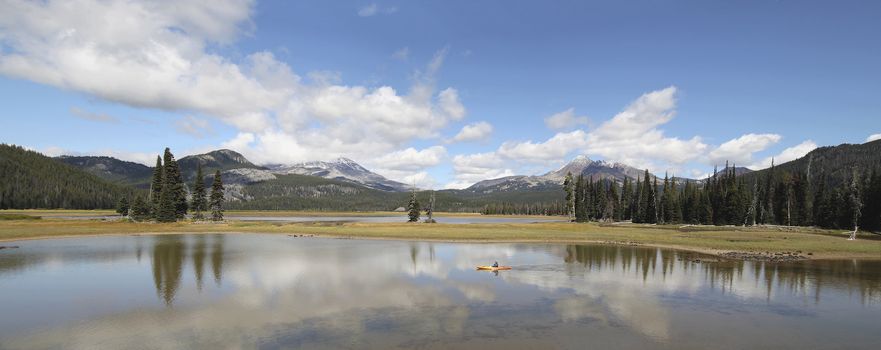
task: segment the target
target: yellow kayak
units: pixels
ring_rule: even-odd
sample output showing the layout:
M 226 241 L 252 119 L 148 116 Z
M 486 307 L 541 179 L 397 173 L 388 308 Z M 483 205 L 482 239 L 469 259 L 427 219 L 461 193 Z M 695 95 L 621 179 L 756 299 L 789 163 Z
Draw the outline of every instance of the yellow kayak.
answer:
M 490 270 L 494 271 L 503 270 L 511 270 L 512 268 L 513 267 L 507 266 L 500 266 L 496 267 L 490 266 L 477 266 L 477 270 Z

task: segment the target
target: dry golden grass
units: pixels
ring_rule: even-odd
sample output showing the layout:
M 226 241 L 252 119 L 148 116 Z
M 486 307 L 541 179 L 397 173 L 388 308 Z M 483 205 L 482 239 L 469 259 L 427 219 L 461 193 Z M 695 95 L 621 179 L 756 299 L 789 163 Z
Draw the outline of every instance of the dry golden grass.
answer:
M 812 253 L 811 258 L 848 258 L 881 259 L 881 240 L 877 235 L 864 233 L 855 241 L 847 241 L 845 232 L 811 229 L 776 227 L 761 227 L 745 228 L 735 227 L 655 226 L 626 224 L 604 225 L 592 223 L 585 224 L 565 223 L 450 224 L 394 223 L 335 223 L 331 222 L 309 223 L 259 222 L 232 221 L 218 224 L 185 222 L 168 224 L 89 220 L 68 220 L 47 218 L 43 220 L 18 220 L 0 221 L 0 241 L 91 235 L 161 234 L 166 233 L 207 233 L 230 232 L 253 233 L 304 234 L 330 237 L 417 240 L 490 242 L 548 242 L 585 243 L 598 242 L 647 245 L 691 250 L 709 253 L 737 252 L 795 252 Z

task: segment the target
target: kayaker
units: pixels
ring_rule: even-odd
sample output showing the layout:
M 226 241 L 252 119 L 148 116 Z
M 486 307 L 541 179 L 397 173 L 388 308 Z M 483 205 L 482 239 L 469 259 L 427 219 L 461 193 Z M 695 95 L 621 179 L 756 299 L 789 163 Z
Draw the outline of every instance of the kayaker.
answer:
M 492 266 L 492 267 L 496 268 L 500 266 L 499 265 L 497 261 L 495 261 Z

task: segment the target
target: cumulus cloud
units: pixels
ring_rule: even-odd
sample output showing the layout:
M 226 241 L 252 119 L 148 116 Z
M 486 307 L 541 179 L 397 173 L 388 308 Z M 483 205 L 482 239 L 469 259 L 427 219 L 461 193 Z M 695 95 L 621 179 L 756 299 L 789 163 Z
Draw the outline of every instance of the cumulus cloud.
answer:
M 576 116 L 574 108 L 569 108 L 567 110 L 557 113 L 545 118 L 544 121 L 547 127 L 551 129 L 565 129 L 575 127 L 579 125 L 587 125 L 590 119 L 586 116 Z
M 224 0 L 208 3 L 196 0 L 123 2 L 88 0 L 73 2 L 53 0 L 37 2 L 9 0 L 0 14 L 0 47 L 0 74 L 88 94 L 106 100 L 131 106 L 194 114 L 217 119 L 236 128 L 239 135 L 223 144 L 241 152 L 256 162 L 295 162 L 344 156 L 367 160 L 398 150 L 416 139 L 440 138 L 439 132 L 450 122 L 461 120 L 467 113 L 455 88 L 435 88 L 435 75 L 443 64 L 447 49 L 439 50 L 423 71 L 415 73 L 412 86 L 402 92 L 390 86 L 368 87 L 342 84 L 338 73 L 316 72 L 303 79 L 289 66 L 269 52 L 254 52 L 234 61 L 209 50 L 210 46 L 231 43 L 250 29 L 254 3 L 250 0 Z M 204 133 L 207 122 L 200 119 L 184 118 L 176 124 L 179 130 L 193 134 Z M 371 14 L 395 12 L 395 8 L 375 7 Z
M 531 166 L 546 167 L 550 164 L 559 164 L 567 161 L 566 157 L 574 153 L 583 154 L 654 171 L 667 170 L 675 172 L 685 172 L 686 166 L 699 162 L 731 161 L 746 164 L 751 163 L 753 154 L 779 141 L 781 137 L 775 134 L 747 134 L 726 142 L 717 147 L 710 147 L 698 135 L 687 139 L 666 136 L 661 127 L 675 117 L 677 88 L 671 87 L 646 93 L 632 102 L 616 115 L 588 132 L 580 129 L 568 132 L 559 132 L 545 141 L 504 142 L 495 151 L 467 156 L 455 156 L 453 161 L 456 172 L 456 185 L 469 184 L 468 181 L 477 181 L 511 173 L 510 168 L 499 170 L 505 166 L 521 169 Z M 586 117 L 577 117 L 572 108 L 544 119 L 549 128 L 565 128 L 586 121 Z M 789 151 L 784 157 L 800 152 L 807 144 Z M 703 174 L 700 170 L 692 169 L 689 174 Z M 487 162 L 487 166 L 479 166 L 478 161 Z
M 724 143 L 711 151 L 708 155 L 710 164 L 716 165 L 726 162 L 730 162 L 736 164 L 746 164 L 752 161 L 752 155 L 757 152 L 765 150 L 770 146 L 780 141 L 782 137 L 777 134 L 756 134 L 750 133 Z
M 513 169 L 505 168 L 508 164 L 494 152 L 488 152 L 465 155 L 456 155 L 452 161 L 455 174 L 454 181 L 446 184 L 444 188 L 455 188 L 459 189 L 467 187 L 481 180 L 490 179 L 514 175 Z
M 807 140 L 799 144 L 785 149 L 780 153 L 772 157 L 767 157 L 760 161 L 747 166 L 753 170 L 757 170 L 770 167 L 772 160 L 776 164 L 780 164 L 800 158 L 819 146 L 811 140 Z
M 869 142 L 881 139 L 881 133 L 876 133 L 878 134 L 873 134 L 867 137 L 866 141 L 864 142 Z
M 91 121 L 106 123 L 118 123 L 119 121 L 117 118 L 110 115 L 90 112 L 76 107 L 70 107 L 70 113 L 74 116 L 80 119 Z
M 587 154 L 599 156 L 643 168 L 655 168 L 655 162 L 680 164 L 693 160 L 703 154 L 708 147 L 698 135 L 686 140 L 673 137 L 667 137 L 659 127 L 672 120 L 675 114 L 677 88 L 672 86 L 667 88 L 644 94 L 629 105 L 622 111 L 590 132 L 585 150 Z
M 497 151 L 500 156 L 510 159 L 528 162 L 547 162 L 560 161 L 566 155 L 575 150 L 583 148 L 588 144 L 587 139 L 588 135 L 582 130 L 576 130 L 568 133 L 558 133 L 546 141 L 537 143 L 532 141 L 520 142 L 506 142 L 501 145 Z
M 420 150 L 411 147 L 389 153 L 370 161 L 370 164 L 382 169 L 411 171 L 420 170 L 440 164 L 446 156 L 446 149 L 442 146 L 434 146 Z
M 464 126 L 452 139 L 453 142 L 461 142 L 470 141 L 483 140 L 489 137 L 493 130 L 492 125 L 487 122 L 481 121 Z

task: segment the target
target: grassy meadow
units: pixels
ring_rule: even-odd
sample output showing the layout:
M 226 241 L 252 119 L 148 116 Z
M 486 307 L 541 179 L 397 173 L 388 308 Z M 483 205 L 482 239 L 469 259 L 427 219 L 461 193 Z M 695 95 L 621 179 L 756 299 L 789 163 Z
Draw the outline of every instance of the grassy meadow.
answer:
M 869 233 L 861 233 L 856 241 L 848 241 L 846 232 L 792 227 L 730 227 L 578 223 L 555 222 L 537 223 L 435 224 L 413 223 L 347 223 L 327 222 L 305 223 L 242 221 L 230 220 L 223 223 L 182 222 L 165 224 L 153 223 L 136 223 L 119 220 L 76 220 L 53 218 L 59 216 L 113 215 L 111 211 L 3 211 L 0 215 L 11 219 L 0 220 L 0 241 L 96 235 L 108 235 L 233 232 L 238 233 L 269 233 L 347 238 L 487 242 L 544 242 L 633 244 L 691 250 L 713 254 L 729 252 L 801 252 L 815 259 L 844 258 L 881 259 L 881 236 Z M 281 216 L 285 215 L 310 216 L 326 215 L 333 216 L 354 216 L 358 215 L 381 216 L 402 214 L 387 212 L 337 213 L 321 212 L 243 212 L 228 212 L 227 216 Z M 42 216 L 41 220 L 28 220 L 25 216 Z M 460 214 L 444 213 L 439 215 L 455 216 Z

